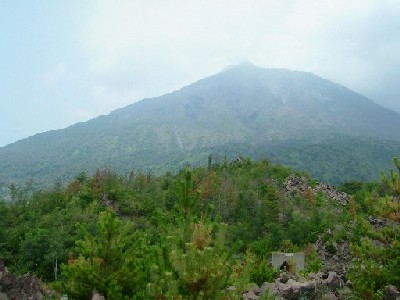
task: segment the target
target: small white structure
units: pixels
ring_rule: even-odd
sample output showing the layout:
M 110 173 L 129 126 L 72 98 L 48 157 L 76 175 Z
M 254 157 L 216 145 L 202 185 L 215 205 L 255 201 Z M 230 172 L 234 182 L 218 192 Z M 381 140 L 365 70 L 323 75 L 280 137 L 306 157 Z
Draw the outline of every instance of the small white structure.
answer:
M 283 267 L 288 265 L 290 261 L 293 261 L 296 265 L 296 272 L 303 270 L 305 266 L 305 257 L 304 252 L 291 253 L 273 252 L 272 255 L 272 266 L 276 269 L 283 269 Z

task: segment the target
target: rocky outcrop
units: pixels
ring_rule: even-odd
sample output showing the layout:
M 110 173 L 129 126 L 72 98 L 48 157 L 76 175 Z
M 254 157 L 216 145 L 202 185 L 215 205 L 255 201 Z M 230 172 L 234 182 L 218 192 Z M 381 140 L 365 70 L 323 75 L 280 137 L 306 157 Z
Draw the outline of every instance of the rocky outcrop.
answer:
M 354 224 L 350 222 L 349 226 L 344 228 L 344 225 L 338 225 L 332 229 L 328 229 L 321 235 L 315 243 L 315 248 L 319 257 L 323 263 L 322 271 L 326 272 L 333 271 L 337 273 L 345 283 L 347 280 L 347 271 L 349 270 L 352 260 L 352 256 L 350 248 L 350 242 L 348 238 L 341 238 L 343 239 L 334 238 L 335 235 L 343 235 L 343 230 L 345 236 L 350 236 L 353 234 L 351 229 Z M 384 228 L 388 226 L 392 226 L 395 222 L 391 220 L 374 216 L 369 216 L 367 219 L 370 224 L 377 230 Z M 374 241 L 374 243 L 382 243 L 379 241 Z
M 344 286 L 344 283 L 338 275 L 334 272 L 325 273 L 321 272 L 317 274 L 312 274 L 306 279 L 293 277 L 289 279 L 286 283 L 282 283 L 279 277 L 274 283 L 267 283 L 263 285 L 262 289 L 267 290 L 271 296 L 279 297 L 286 300 L 292 300 L 304 298 L 311 299 L 321 299 L 325 294 L 337 292 L 337 290 Z
M 368 216 L 368 222 L 373 226 L 375 230 L 378 230 L 387 227 L 388 225 L 392 225 L 396 223 L 392 220 L 386 219 L 381 217 L 373 216 Z
M 333 186 L 325 184 L 320 183 L 316 183 L 313 187 L 309 184 L 309 180 L 304 176 L 297 176 L 293 174 L 288 177 L 284 185 L 285 189 L 287 195 L 293 195 L 297 194 L 306 197 L 308 197 L 310 194 L 314 196 L 318 194 L 318 193 L 322 193 L 325 197 L 334 201 L 342 205 L 347 205 L 349 200 L 349 196 L 345 193 L 339 191 Z
M 103 296 L 95 290 L 93 291 L 92 300 L 105 300 L 105 297 Z
M 332 271 L 339 275 L 345 283 L 347 280 L 347 272 L 351 264 L 352 258 L 350 250 L 350 246 L 349 241 L 345 240 L 339 242 L 331 241 L 325 241 L 324 237 L 320 236 L 316 242 L 315 245 L 316 250 L 319 257 L 323 262 L 323 266 L 322 271 L 327 272 Z M 327 230 L 326 235 L 332 234 L 332 230 Z
M 8 272 L 4 266 L 4 263 L 0 261 L 0 289 L 3 294 L 2 296 L 7 295 L 6 299 L 13 300 L 22 300 L 20 299 L 29 300 L 39 300 L 43 299 L 43 292 L 41 283 L 35 276 L 27 275 L 17 276 L 13 274 Z
M 327 272 L 329 273 L 320 272 L 316 274 L 310 273 L 307 279 L 293 275 L 289 275 L 285 273 L 282 273 L 280 278 L 277 278 L 274 283 L 265 283 L 260 287 L 256 286 L 246 291 L 243 295 L 243 300 L 253 300 L 260 299 L 266 292 L 270 296 L 276 299 L 286 300 L 309 299 L 328 299 L 332 300 L 337 299 L 347 299 L 340 290 L 345 287 L 345 284 L 336 272 Z
M 308 179 L 306 177 L 302 176 L 303 177 L 296 176 L 292 174 L 286 180 L 284 184 L 286 193 L 289 194 L 302 194 L 304 195 L 305 193 L 310 187 L 308 183 Z
M 103 193 L 101 196 L 101 203 L 106 207 L 107 207 L 116 212 L 117 215 L 120 215 L 120 208 L 118 202 L 114 200 L 110 199 L 106 193 Z
M 395 286 L 391 285 L 390 285 L 386 287 L 384 291 L 383 300 L 396 300 L 400 299 L 400 293 Z

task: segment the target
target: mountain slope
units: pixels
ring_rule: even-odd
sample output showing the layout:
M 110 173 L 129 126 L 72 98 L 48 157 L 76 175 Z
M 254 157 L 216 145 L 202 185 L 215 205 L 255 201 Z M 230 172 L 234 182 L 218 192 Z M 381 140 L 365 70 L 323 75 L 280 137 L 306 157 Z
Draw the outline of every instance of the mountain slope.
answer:
M 38 182 L 66 181 L 83 170 L 92 171 L 103 166 L 110 166 L 121 172 L 126 172 L 133 168 L 148 170 L 168 169 L 182 163 L 196 161 L 211 149 L 240 145 L 245 146 L 242 155 L 262 152 L 268 155 L 282 142 L 292 140 L 309 143 L 324 137 L 348 135 L 354 138 L 365 136 L 400 141 L 400 115 L 384 108 L 342 86 L 323 79 L 313 74 L 282 69 L 263 69 L 250 64 L 243 64 L 225 70 L 172 93 L 156 98 L 146 99 L 84 123 L 79 123 L 62 130 L 52 131 L 36 135 L 0 149 L 0 184 L 3 188 L 13 182 L 23 182 L 31 178 Z
M 231 128 L 252 133 L 259 130 L 264 130 L 262 138 L 275 137 L 274 133 L 291 132 L 291 136 L 301 133 L 307 130 L 324 130 L 345 133 L 353 135 L 368 135 L 400 139 L 400 134 L 398 130 L 400 123 L 400 115 L 383 108 L 368 99 L 349 90 L 342 86 L 330 82 L 310 73 L 290 71 L 283 69 L 265 69 L 246 64 L 238 66 L 197 82 L 176 92 L 157 98 L 136 103 L 111 114 L 111 120 L 125 120 L 125 124 L 148 122 L 167 124 L 190 125 L 194 124 L 208 128 L 214 126 L 213 130 L 223 128 L 228 123 Z

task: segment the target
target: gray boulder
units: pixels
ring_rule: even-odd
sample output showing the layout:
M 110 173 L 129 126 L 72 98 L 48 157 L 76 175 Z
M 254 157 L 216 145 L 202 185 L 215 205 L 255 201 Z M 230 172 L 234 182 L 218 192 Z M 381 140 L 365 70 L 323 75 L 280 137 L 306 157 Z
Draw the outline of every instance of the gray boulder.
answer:
M 385 288 L 384 293 L 383 300 L 400 300 L 400 293 L 395 286 L 391 285 L 390 285 Z
M 22 300 L 20 299 L 29 300 L 39 300 L 43 299 L 43 291 L 41 281 L 34 276 L 28 275 L 17 276 L 13 274 L 8 272 L 4 266 L 4 262 L 0 262 L 0 289 L 3 293 L 2 297 L 5 298 L 4 295 L 5 294 L 9 300 Z

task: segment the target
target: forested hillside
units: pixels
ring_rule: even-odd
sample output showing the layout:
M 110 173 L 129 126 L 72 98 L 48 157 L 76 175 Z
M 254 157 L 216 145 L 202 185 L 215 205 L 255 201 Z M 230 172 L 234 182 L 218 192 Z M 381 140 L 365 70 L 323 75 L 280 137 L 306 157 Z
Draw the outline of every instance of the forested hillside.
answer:
M 120 175 L 109 169 L 102 169 L 92 174 L 81 173 L 65 187 L 58 185 L 46 190 L 31 192 L 13 186 L 10 191 L 13 202 L 0 201 L 0 258 L 11 271 L 20 274 L 28 272 L 36 275 L 47 283 L 46 295 L 68 294 L 69 299 L 89 299 L 94 289 L 109 299 L 241 299 L 243 294 L 254 286 L 273 281 L 282 274 L 281 270 L 273 269 L 269 263 L 272 251 L 305 252 L 306 266 L 299 275 L 294 264 L 285 269 L 289 275 L 310 278 L 319 271 L 325 274 L 338 268 L 340 286 L 332 286 L 323 293 L 333 292 L 339 295 L 351 292 L 353 299 L 380 299 L 386 286 L 391 284 L 398 287 L 400 282 L 398 253 L 400 249 L 399 161 L 395 159 L 396 169 L 382 177 L 381 183 L 371 184 L 350 182 L 343 185 L 339 189 L 316 182 L 306 174 L 296 173 L 285 167 L 273 164 L 266 160 L 255 161 L 245 158 L 217 162 L 210 156 L 206 167 L 184 168 L 176 174 L 168 173 L 158 176 L 152 174 L 132 171 L 128 176 Z M 337 261 L 332 264 L 330 260 L 346 250 L 347 261 Z M 266 292 L 263 299 L 269 299 Z M 230 285 L 236 288 L 227 290 Z

